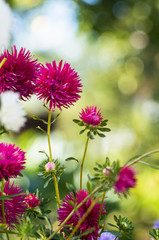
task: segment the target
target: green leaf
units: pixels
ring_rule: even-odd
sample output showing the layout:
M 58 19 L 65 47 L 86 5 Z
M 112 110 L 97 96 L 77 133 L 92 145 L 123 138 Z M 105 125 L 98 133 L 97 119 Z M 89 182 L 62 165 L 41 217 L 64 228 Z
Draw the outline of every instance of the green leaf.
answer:
M 78 123 L 82 121 L 78 119 L 73 119 L 73 122 L 78 124 Z
M 100 128 L 100 127 L 97 129 L 103 132 L 110 132 L 112 130 L 109 128 Z
M 9 195 L 3 196 L 5 195 L 1 196 L 0 195 L 0 200 L 9 200 L 10 198 L 22 195 L 24 195 L 24 193 L 21 193 L 17 194 Z
M 70 158 L 65 159 L 65 161 L 69 161 L 73 160 L 77 162 L 79 162 L 79 160 L 73 157 L 68 157 Z
M 49 160 L 49 155 L 43 150 L 37 152 L 42 153 L 44 153 Z
M 44 120 L 35 115 L 34 115 L 31 117 L 35 120 L 41 121 L 45 124 L 48 124 L 47 121 Z
M 94 138 L 93 134 L 89 131 L 87 134 L 87 138 L 88 137 L 93 140 Z
M 117 237 L 122 237 L 122 234 L 117 231 L 113 230 L 110 230 L 105 232 L 110 232 L 112 234 Z
M 82 130 L 81 130 L 79 134 L 81 135 L 81 134 L 85 132 L 86 128 Z
M 75 197 L 76 195 L 76 191 L 75 187 L 71 184 L 70 183 L 66 183 L 67 190 L 68 189 L 71 193 L 72 191 Z
M 44 185 L 43 188 L 46 188 L 51 180 L 51 178 L 47 180 Z
M 97 134 L 101 137 L 105 137 L 105 135 L 101 133 L 97 132 Z
M 93 187 L 91 182 L 89 181 L 87 181 L 87 189 L 89 192 L 90 194 L 92 191 Z
M 143 161 L 138 161 L 138 163 L 144 164 L 152 168 L 159 170 L 159 167 L 157 166 L 155 166 Z
M 47 134 L 47 132 L 39 126 L 35 127 L 40 130 L 44 133 Z
M 113 227 L 118 228 L 116 225 L 109 223 L 108 224 L 108 225 Z
M 51 124 L 55 122 L 60 115 L 61 113 L 60 111 L 55 117 L 54 119 L 51 123 Z

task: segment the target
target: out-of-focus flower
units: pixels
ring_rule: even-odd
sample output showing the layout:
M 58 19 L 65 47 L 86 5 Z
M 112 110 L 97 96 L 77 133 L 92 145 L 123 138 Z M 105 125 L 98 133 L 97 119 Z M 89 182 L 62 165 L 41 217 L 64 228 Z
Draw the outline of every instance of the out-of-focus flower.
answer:
M 0 69 L 0 93 L 4 92 L 8 90 L 11 90 L 20 94 L 20 99 L 24 100 L 28 99 L 34 92 L 35 81 L 37 77 L 40 65 L 37 61 L 37 58 L 36 60 L 32 60 L 33 56 L 31 55 L 30 51 L 26 51 L 26 49 L 25 48 L 21 48 L 19 52 L 17 51 L 16 46 L 15 46 L 11 48 L 11 53 L 7 50 L 0 54 L 0 62 L 5 58 L 7 59 L 3 65 Z
M 159 220 L 158 220 L 154 223 L 153 228 L 155 229 L 159 229 Z
M 39 202 L 43 200 L 39 199 L 38 200 L 38 196 L 37 198 L 34 193 L 32 194 L 31 192 L 29 195 L 25 197 L 25 203 L 26 203 L 28 208 L 33 208 L 39 206 Z
M 1 35 L 0 40 L 0 50 L 4 48 L 4 47 L 8 47 L 10 39 L 11 26 L 12 22 L 12 14 L 8 4 L 3 0 L 0 0 L 0 31 Z
M 49 109 L 54 111 L 56 106 L 57 107 L 61 110 L 62 107 L 67 108 L 74 104 L 80 97 L 79 93 L 83 92 L 82 91 L 81 89 L 82 87 L 81 80 L 79 76 L 75 70 L 70 67 L 70 64 L 66 63 L 65 62 L 62 68 L 62 60 L 61 60 L 58 66 L 54 60 L 51 65 L 51 63 L 46 63 L 46 67 L 42 65 L 40 68 L 40 74 L 38 79 L 36 82 L 36 92 L 38 96 L 39 99 L 44 99 L 44 102 L 49 104 Z
M 99 218 L 100 204 L 98 203 L 97 202 L 86 218 L 80 226 L 79 229 L 81 232 L 82 233 L 89 229 L 94 228 L 94 230 L 90 233 L 86 235 L 81 238 L 83 240 L 96 240 L 99 235 L 98 232 L 99 232 L 99 228 L 98 224 Z M 65 196 L 65 198 L 60 206 L 60 208 L 58 210 L 58 220 L 60 221 L 60 225 L 62 223 L 74 208 L 74 206 L 79 204 L 88 196 L 88 192 L 85 190 L 79 190 L 79 192 L 76 191 L 76 199 L 71 192 L 70 194 L 69 194 Z M 72 216 L 65 224 L 72 225 L 74 228 L 78 222 L 83 215 L 84 215 L 91 204 L 93 199 L 89 198 Z M 106 213 L 104 208 L 103 206 L 102 213 L 102 214 Z M 68 229 L 69 231 L 71 230 L 69 229 Z
M 135 172 L 133 169 L 134 168 L 127 167 L 123 167 L 120 171 L 118 177 L 118 178 L 115 184 L 114 183 L 114 187 L 117 193 L 126 193 L 126 191 L 130 188 L 131 188 L 135 187 L 136 183 Z
M 109 176 L 111 174 L 112 168 L 113 167 L 108 167 L 110 166 L 107 167 L 103 169 L 103 173 L 105 176 Z
M 8 178 L 18 177 L 16 176 L 20 175 L 20 171 L 24 169 L 25 168 L 24 163 L 25 165 L 25 152 L 22 151 L 19 147 L 15 147 L 15 145 L 4 143 L 0 143 L 0 180 L 4 178 L 4 179 L 8 180 Z
M 55 168 L 55 163 L 53 162 L 48 162 L 45 166 L 46 171 L 49 172 L 53 171 Z
M 26 114 L 21 104 L 18 99 L 19 99 L 19 94 L 11 91 L 7 91 L 1 94 L 1 99 L 0 118 L 0 122 L 3 127 L 8 131 L 18 132 L 24 125 L 26 121 L 26 117 L 25 116 Z
M 97 112 L 97 106 L 87 106 L 84 110 L 83 108 L 79 116 L 79 117 L 82 121 L 88 125 L 90 125 L 96 127 L 100 125 L 101 121 L 103 118 L 100 111 L 101 110 L 100 108 Z
M 117 237 L 112 234 L 108 232 L 103 232 L 99 238 L 98 240 L 115 240 L 115 239 L 118 240 L 118 237 L 117 239 L 115 238 Z
M 9 181 L 5 183 L 4 192 L 5 194 L 9 196 L 9 195 L 22 194 L 17 196 L 12 197 L 8 200 L 5 200 L 4 202 L 4 206 L 6 222 L 9 228 L 10 229 L 14 228 L 16 224 L 19 224 L 19 220 L 21 220 L 23 219 L 23 215 L 25 212 L 27 207 L 25 201 L 24 202 L 25 194 L 21 188 L 20 189 L 19 185 L 14 184 L 14 181 L 9 187 Z M 0 222 L 3 223 L 2 210 L 2 204 L 0 200 Z M 1 191 L 0 194 L 1 196 Z

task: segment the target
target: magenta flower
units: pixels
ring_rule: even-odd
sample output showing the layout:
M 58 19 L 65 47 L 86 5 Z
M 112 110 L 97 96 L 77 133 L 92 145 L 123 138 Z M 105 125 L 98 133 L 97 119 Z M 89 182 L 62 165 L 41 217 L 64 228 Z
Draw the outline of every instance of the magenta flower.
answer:
M 114 187 L 117 193 L 123 193 L 125 194 L 128 189 L 131 188 L 135 187 L 136 183 L 135 172 L 133 169 L 133 168 L 128 167 L 124 167 L 120 170 L 117 181 L 116 182 L 114 185 Z
M 82 111 L 79 116 L 79 117 L 85 124 L 90 125 L 96 127 L 100 125 L 101 124 L 101 120 L 103 120 L 103 118 L 100 111 L 101 110 L 100 108 L 97 112 L 97 106 L 88 106 L 83 110 L 82 108 Z
M 7 180 L 8 180 L 8 178 L 16 177 L 21 174 L 19 172 L 25 168 L 24 163 L 25 165 L 25 152 L 22 151 L 19 147 L 15 147 L 15 145 L 10 144 L 0 143 L 0 182 L 3 178 Z
M 20 185 L 14 185 L 14 181 L 9 187 L 9 181 L 5 183 L 4 192 L 7 195 L 22 194 L 14 197 L 12 197 L 8 200 L 4 200 L 4 207 L 6 222 L 9 228 L 10 229 L 14 228 L 16 224 L 19 224 L 19 220 L 23 220 L 23 215 L 26 211 L 26 209 L 27 207 L 25 202 L 24 201 L 25 194 L 19 186 Z M 0 200 L 0 222 L 3 223 L 2 210 L 2 204 Z M 2 195 L 1 193 L 0 191 L 0 195 Z
M 90 233 L 86 235 L 81 238 L 83 240 L 96 240 L 99 235 L 99 228 L 98 224 L 99 218 L 100 204 L 98 203 L 97 202 L 86 218 L 80 226 L 79 229 L 81 232 L 82 233 L 91 228 L 94 228 L 94 230 Z M 65 196 L 65 199 L 64 199 L 62 204 L 60 204 L 60 208 L 58 210 L 58 220 L 60 221 L 60 225 L 62 223 L 74 208 L 74 206 L 79 204 L 88 196 L 88 192 L 85 190 L 79 190 L 79 192 L 76 191 L 76 199 L 74 198 L 73 193 L 71 193 Z M 93 199 L 89 198 L 72 216 L 66 223 L 66 225 L 71 225 L 74 227 L 75 227 L 79 220 L 85 213 L 91 204 Z M 103 205 L 102 214 L 106 213 Z M 68 230 L 71 232 L 71 231 L 69 228 Z
M 80 97 L 79 93 L 81 93 L 82 92 L 81 87 L 82 87 L 81 80 L 79 76 L 75 70 L 70 67 L 70 64 L 66 63 L 65 62 L 62 68 L 62 59 L 57 67 L 56 61 L 53 61 L 51 65 L 51 63 L 46 63 L 46 67 L 42 65 L 40 68 L 40 74 L 38 79 L 36 82 L 37 86 L 36 88 L 36 92 L 38 96 L 39 99 L 44 99 L 45 104 L 49 103 L 49 109 L 54 111 L 57 106 L 61 111 L 61 107 L 67 108 L 79 99 Z
M 27 204 L 28 208 L 33 208 L 39 206 L 39 202 L 43 200 L 39 199 L 38 200 L 38 196 L 37 198 L 34 193 L 32 194 L 31 192 L 29 195 L 25 197 L 25 203 Z
M 36 60 L 32 60 L 33 57 L 29 51 L 27 51 L 27 53 L 25 48 L 21 48 L 19 52 L 19 54 L 17 50 L 15 46 L 11 48 L 11 53 L 7 50 L 0 54 L 0 62 L 5 58 L 7 59 L 3 65 L 0 69 L 0 93 L 4 92 L 8 90 L 11 90 L 20 94 L 20 98 L 23 100 L 28 99 L 34 92 L 34 87 L 35 83 L 34 83 L 36 79 L 38 74 L 38 70 L 40 66 L 41 65 L 37 62 L 37 58 Z

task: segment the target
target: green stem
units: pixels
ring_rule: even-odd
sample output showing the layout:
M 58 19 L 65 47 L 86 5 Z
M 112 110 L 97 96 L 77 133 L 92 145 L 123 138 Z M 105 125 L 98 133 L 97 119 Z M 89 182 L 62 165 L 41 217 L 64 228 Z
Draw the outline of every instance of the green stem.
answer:
M 0 68 L 2 68 L 2 67 L 7 60 L 7 58 L 3 58 L 1 62 L 0 63 Z
M 58 228 L 54 233 L 49 236 L 48 240 L 50 240 L 54 237 L 57 232 L 61 230 L 61 229 L 65 224 L 72 216 L 87 200 L 99 190 L 104 186 L 102 185 L 99 186 L 90 193 L 80 204 L 75 207 L 67 217 Z
M 137 158 L 131 162 L 125 165 L 129 167 L 136 163 L 147 156 L 152 154 L 157 153 L 159 152 L 159 148 L 158 150 L 155 150 L 148 152 Z
M 89 137 L 87 137 L 87 138 L 84 151 L 83 157 L 81 165 L 80 174 L 80 189 L 82 189 L 82 181 L 83 167 L 85 158 L 88 145 L 89 139 Z
M 49 149 L 50 159 L 50 163 L 53 159 L 52 158 L 51 142 L 50 139 L 50 135 L 51 121 L 51 117 L 52 111 L 51 110 L 49 111 L 48 120 L 47 130 L 48 142 Z
M 7 227 L 6 222 L 5 213 L 4 200 L 0 200 L 2 201 L 2 216 L 3 222 Z M 4 179 L 2 179 L 1 193 L 3 197 L 4 194 Z M 10 240 L 8 232 L 7 234 L 6 232 L 7 240 Z
M 47 130 L 48 142 L 49 150 L 50 158 L 50 162 L 54 161 L 53 160 L 52 155 L 51 145 L 50 136 L 51 120 L 51 115 L 52 111 L 51 110 L 49 111 L 48 120 Z M 59 208 L 60 204 L 60 197 L 59 193 L 58 182 L 55 175 L 53 175 L 54 184 L 55 188 L 56 198 L 58 206 Z
M 86 218 L 94 206 L 98 201 L 99 199 L 102 195 L 101 196 L 94 200 L 93 200 L 91 204 L 85 213 L 82 217 L 81 219 L 80 217 L 80 219 L 75 227 L 67 239 L 68 240 L 70 240 L 76 232 L 82 223 Z
M 106 191 L 105 191 L 102 196 L 103 196 L 102 199 L 101 205 L 100 205 L 99 218 L 99 222 L 100 220 L 100 219 L 102 211 L 104 201 L 106 193 Z

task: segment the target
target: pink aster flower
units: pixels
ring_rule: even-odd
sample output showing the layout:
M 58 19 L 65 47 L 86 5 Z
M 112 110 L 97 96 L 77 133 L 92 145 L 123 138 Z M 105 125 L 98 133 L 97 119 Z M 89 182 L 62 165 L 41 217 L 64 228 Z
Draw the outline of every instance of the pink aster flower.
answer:
M 4 92 L 8 90 L 11 90 L 20 94 L 20 98 L 23 100 L 28 99 L 34 92 L 34 83 L 36 79 L 38 74 L 38 70 L 40 65 L 37 61 L 37 58 L 36 60 L 32 60 L 33 57 L 29 51 L 27 51 L 27 53 L 25 48 L 21 48 L 19 52 L 18 54 L 18 52 L 15 46 L 11 48 L 11 53 L 7 50 L 0 54 L 0 62 L 5 58 L 7 59 L 0 69 L 0 93 Z
M 47 172 L 51 172 L 55 170 L 55 163 L 53 162 L 49 162 L 45 165 L 45 169 Z
M 22 194 L 14 197 L 12 197 L 8 200 L 4 200 L 4 206 L 6 222 L 9 228 L 10 229 L 14 228 L 16 224 L 19 224 L 19 220 L 23 220 L 23 215 L 26 211 L 26 209 L 27 207 L 25 202 L 24 201 L 25 194 L 19 186 L 19 185 L 14 184 L 14 181 L 9 187 L 9 181 L 5 183 L 4 192 L 7 195 L 9 195 Z M 0 222 L 3 223 L 2 210 L 2 204 L 0 200 Z M 2 195 L 1 193 L 0 191 L 0 195 Z
M 32 194 L 31 192 L 29 195 L 25 197 L 25 203 L 27 204 L 28 208 L 33 208 L 39 206 L 39 202 L 43 200 L 39 199 L 38 200 L 38 196 L 37 198 L 34 193 Z
M 131 188 L 135 187 L 136 183 L 135 172 L 133 169 L 134 168 L 127 167 L 123 167 L 120 171 L 118 177 L 118 178 L 115 184 L 114 183 L 114 187 L 117 193 L 126 193 L 126 191 L 130 188 Z
M 7 180 L 9 179 L 7 178 L 17 177 L 17 175 L 20 175 L 20 171 L 24 169 L 25 159 L 25 152 L 22 151 L 19 147 L 15 147 L 15 145 L 10 144 L 0 143 L 0 182 L 3 178 Z
M 94 230 L 90 233 L 86 235 L 81 238 L 83 240 L 96 240 L 99 235 L 99 229 L 98 222 L 99 218 L 100 204 L 98 203 L 97 202 L 86 218 L 80 226 L 79 229 L 81 232 L 82 233 L 91 228 L 94 228 Z M 85 190 L 79 190 L 79 192 L 76 191 L 76 200 L 71 192 L 70 194 L 69 194 L 65 196 L 65 199 L 64 199 L 62 204 L 60 204 L 60 208 L 58 210 L 58 220 L 60 221 L 60 225 L 62 223 L 74 208 L 74 206 L 79 204 L 88 196 L 88 192 Z M 73 227 L 75 227 L 79 220 L 85 213 L 91 204 L 92 203 L 92 199 L 90 197 L 72 216 L 66 223 L 66 225 L 73 225 Z M 103 205 L 102 214 L 106 213 Z M 71 232 L 71 231 L 69 228 L 68 230 Z
M 61 111 L 61 107 L 67 108 L 78 100 L 81 96 L 78 94 L 82 92 L 81 87 L 82 87 L 81 80 L 79 76 L 75 70 L 70 67 L 70 64 L 66 63 L 65 62 L 62 68 L 62 59 L 59 64 L 58 66 L 54 60 L 51 65 L 51 63 L 46 63 L 46 67 L 42 65 L 40 68 L 40 74 L 38 79 L 36 82 L 36 92 L 38 96 L 39 99 L 44 99 L 44 102 L 49 104 L 49 109 L 54 111 L 57 106 Z
M 97 106 L 87 106 L 83 111 L 83 108 L 79 116 L 79 117 L 82 121 L 88 125 L 90 125 L 96 127 L 100 125 L 101 121 L 103 118 L 100 111 L 101 110 L 100 108 L 97 112 Z

